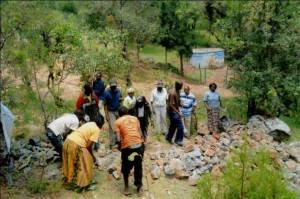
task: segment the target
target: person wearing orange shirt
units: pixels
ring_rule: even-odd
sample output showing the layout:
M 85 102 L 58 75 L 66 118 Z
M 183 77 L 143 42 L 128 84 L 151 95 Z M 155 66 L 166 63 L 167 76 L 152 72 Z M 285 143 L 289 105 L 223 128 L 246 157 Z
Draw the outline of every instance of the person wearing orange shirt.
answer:
M 143 186 L 142 182 L 143 172 L 142 164 L 144 152 L 144 140 L 140 126 L 139 120 L 135 117 L 128 114 L 128 109 L 124 106 L 120 106 L 118 109 L 118 113 L 120 117 L 115 121 L 114 130 L 116 134 L 117 139 L 117 143 L 121 152 L 122 165 L 121 170 L 124 180 L 124 188 L 123 195 L 132 195 L 129 191 L 128 182 L 130 171 L 134 166 L 134 184 L 137 188 L 137 192 L 138 196 L 142 196 L 143 192 L 142 186 Z
M 92 151 L 92 145 L 97 142 L 99 137 L 100 131 L 104 123 L 104 119 L 102 115 L 98 115 L 93 118 L 94 122 L 90 122 L 86 123 L 69 135 L 63 145 L 63 151 L 62 155 L 63 157 L 62 172 L 65 180 L 69 183 L 74 183 L 80 188 L 87 188 L 91 183 L 92 177 L 93 165 L 96 164 L 96 159 Z

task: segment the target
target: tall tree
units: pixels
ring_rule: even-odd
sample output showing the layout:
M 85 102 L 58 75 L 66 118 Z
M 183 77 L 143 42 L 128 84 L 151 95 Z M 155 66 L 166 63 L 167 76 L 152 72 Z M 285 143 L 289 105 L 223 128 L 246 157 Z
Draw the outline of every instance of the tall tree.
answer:
M 161 4 L 160 23 L 161 28 L 159 32 L 158 38 L 158 42 L 165 47 L 166 53 L 170 50 L 175 50 L 179 53 L 180 62 L 181 74 L 184 75 L 183 61 L 183 57 L 191 55 L 192 51 L 192 48 L 195 43 L 195 30 L 196 22 L 199 16 L 199 12 L 198 12 L 196 4 L 191 2 L 168 1 Z

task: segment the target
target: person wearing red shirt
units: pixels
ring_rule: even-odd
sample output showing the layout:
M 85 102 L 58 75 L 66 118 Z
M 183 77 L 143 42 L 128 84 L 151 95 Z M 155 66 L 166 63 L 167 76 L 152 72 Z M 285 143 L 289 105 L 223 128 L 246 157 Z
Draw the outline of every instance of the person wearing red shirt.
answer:
M 98 106 L 99 100 L 95 93 L 94 93 L 92 88 L 90 84 L 88 83 L 86 83 L 83 88 L 84 88 L 84 92 L 79 95 L 76 105 L 76 108 L 79 109 L 83 110 L 85 114 L 89 116 L 88 122 L 89 121 L 93 121 L 93 118 L 97 115 L 99 115 L 99 108 Z

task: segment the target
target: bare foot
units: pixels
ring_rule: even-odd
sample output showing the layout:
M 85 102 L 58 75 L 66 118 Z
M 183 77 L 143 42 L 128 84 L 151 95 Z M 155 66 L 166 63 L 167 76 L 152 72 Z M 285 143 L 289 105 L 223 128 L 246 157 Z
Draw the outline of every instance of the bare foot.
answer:
M 141 187 L 137 189 L 137 193 L 138 197 L 142 197 L 143 195 L 143 188 Z
M 131 194 L 131 193 L 128 188 L 123 188 L 125 189 L 121 192 L 126 196 L 132 195 Z

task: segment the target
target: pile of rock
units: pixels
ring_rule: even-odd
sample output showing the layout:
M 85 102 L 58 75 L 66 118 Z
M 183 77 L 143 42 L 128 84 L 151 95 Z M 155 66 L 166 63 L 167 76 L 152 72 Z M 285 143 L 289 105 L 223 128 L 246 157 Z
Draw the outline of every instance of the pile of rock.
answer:
M 300 190 L 300 142 L 295 142 L 290 144 L 286 144 L 282 141 L 291 135 L 290 131 L 287 125 L 277 118 L 273 119 L 264 119 L 260 116 L 256 116 L 251 118 L 248 124 L 239 124 L 233 121 L 223 118 L 222 121 L 224 132 L 217 134 L 215 133 L 211 135 L 197 135 L 193 144 L 191 141 L 187 141 L 184 148 L 181 148 L 173 146 L 170 149 L 157 151 L 149 154 L 152 165 L 151 168 L 151 175 L 153 179 L 158 179 L 161 175 L 161 171 L 164 171 L 166 177 L 174 177 L 180 179 L 189 179 L 188 181 L 190 185 L 196 185 L 196 179 L 205 173 L 210 172 L 216 176 L 222 175 L 223 169 L 230 154 L 231 148 L 236 148 L 242 144 L 244 139 L 242 135 L 245 134 L 250 146 L 254 148 L 256 147 L 263 146 L 269 148 L 271 153 L 271 157 L 281 166 L 286 170 L 287 177 L 290 181 L 291 187 Z M 159 148 L 160 143 L 154 143 L 149 147 Z
M 31 171 L 34 167 L 46 167 L 61 158 L 55 150 L 52 144 L 42 140 L 38 138 L 33 138 L 35 139 L 31 139 L 27 142 L 23 141 L 16 141 L 12 143 L 11 157 L 13 158 L 14 162 L 14 168 L 25 173 L 27 173 Z M 57 171 L 56 173 L 52 175 L 58 175 Z

